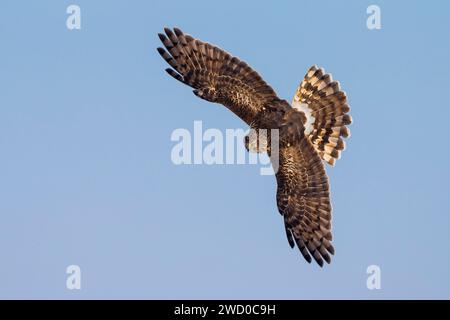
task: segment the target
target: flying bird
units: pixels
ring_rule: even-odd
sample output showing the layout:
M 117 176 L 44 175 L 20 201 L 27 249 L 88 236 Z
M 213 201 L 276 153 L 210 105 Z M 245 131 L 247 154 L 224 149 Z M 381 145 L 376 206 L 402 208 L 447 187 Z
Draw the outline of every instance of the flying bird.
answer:
M 325 261 L 329 264 L 335 251 L 332 244 L 331 219 L 331 209 L 329 185 L 324 163 L 334 166 L 345 147 L 344 138 L 349 137 L 350 132 L 347 126 L 352 122 L 345 92 L 341 90 L 339 83 L 321 68 L 314 65 L 306 73 L 297 90 L 291 103 L 279 98 L 273 89 L 245 62 L 231 55 L 219 47 L 194 38 L 177 28 L 172 29 L 166 28 L 158 35 L 165 49 L 160 46 L 157 50 L 162 57 L 171 67 L 165 71 L 175 79 L 193 88 L 193 93 L 202 99 L 224 105 L 257 132 L 261 129 L 269 130 L 278 129 L 278 168 L 276 172 L 277 188 L 276 200 L 278 209 L 283 218 L 287 239 L 291 248 L 298 247 L 303 257 L 310 263 L 313 259 L 322 267 Z M 274 156 L 271 149 L 272 143 L 259 143 L 258 138 L 248 134 L 245 139 L 245 148 L 251 152 L 267 152 L 272 160 Z

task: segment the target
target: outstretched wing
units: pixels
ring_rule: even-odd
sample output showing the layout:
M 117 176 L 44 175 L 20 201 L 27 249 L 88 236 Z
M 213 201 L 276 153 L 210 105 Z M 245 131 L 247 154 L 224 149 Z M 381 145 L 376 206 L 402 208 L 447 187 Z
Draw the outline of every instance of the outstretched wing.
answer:
M 176 79 L 194 88 L 194 94 L 206 100 L 223 104 L 248 124 L 250 124 L 256 115 L 264 109 L 265 105 L 278 97 L 273 89 L 251 68 L 244 62 L 221 49 L 216 46 L 201 41 L 183 33 L 179 28 L 172 29 L 164 28 L 165 34 L 158 34 L 166 50 L 158 48 L 160 54 L 173 69 L 165 69 L 169 74 Z
M 336 160 L 340 158 L 341 153 L 345 148 L 345 142 L 342 138 L 347 138 L 350 134 L 349 130 L 346 126 L 352 122 L 350 115 L 346 114 L 350 111 L 345 92 L 341 90 L 339 82 L 333 80 L 330 74 L 325 73 L 323 69 L 313 65 L 308 71 L 297 90 L 292 103 L 293 107 L 305 113 L 307 120 L 305 126 L 305 132 L 308 138 L 312 143 L 319 154 L 328 164 L 334 165 Z
M 279 211 L 283 215 L 287 237 L 291 248 L 296 244 L 305 259 L 311 263 L 311 255 L 319 265 L 323 267 L 323 260 L 330 264 L 330 254 L 334 254 L 334 249 L 331 243 L 332 238 L 331 229 L 331 209 L 328 180 L 322 160 L 309 139 L 305 136 L 303 126 L 300 121 L 294 119 L 287 130 L 281 130 L 280 134 L 279 165 L 276 177 L 278 185 L 277 196 L 277 203 Z

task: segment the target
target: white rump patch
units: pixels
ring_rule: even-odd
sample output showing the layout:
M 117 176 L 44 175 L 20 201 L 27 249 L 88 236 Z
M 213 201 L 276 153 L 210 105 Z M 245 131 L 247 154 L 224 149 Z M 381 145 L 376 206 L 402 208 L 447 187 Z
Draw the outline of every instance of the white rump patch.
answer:
M 312 115 L 311 110 L 308 105 L 309 104 L 303 103 L 299 101 L 295 101 L 295 98 L 292 105 L 292 106 L 297 110 L 304 113 L 306 117 L 305 130 L 305 134 L 307 135 L 312 132 L 313 128 L 313 125 L 315 121 L 315 117 L 313 116 Z

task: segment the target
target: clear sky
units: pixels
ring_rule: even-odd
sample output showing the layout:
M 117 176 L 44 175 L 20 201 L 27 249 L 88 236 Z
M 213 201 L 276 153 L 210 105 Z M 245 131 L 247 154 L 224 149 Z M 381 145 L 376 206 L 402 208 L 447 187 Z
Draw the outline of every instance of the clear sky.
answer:
M 450 2 L 446 1 L 138 1 L 0 1 L 0 298 L 265 298 L 269 299 L 330 298 L 450 298 L 450 209 L 449 205 L 450 153 L 449 123 L 450 115 Z M 195 119 L 203 121 L 204 128 L 245 128 L 243 122 L 225 108 L 199 100 L 184 86 L 165 75 L 166 65 L 154 49 L 160 45 L 157 34 L 165 26 L 179 26 L 186 32 L 219 46 L 249 62 L 282 97 L 290 101 L 307 68 L 315 63 L 333 74 L 348 94 L 353 122 L 345 153 L 334 168 L 327 167 L 332 191 L 334 245 L 337 251 L 331 264 L 322 268 L 305 262 L 298 251 L 290 249 L 275 202 L 275 177 L 260 175 L 258 165 L 174 165 L 171 160 L 171 134 L 177 127 L 192 130 Z M 66 29 L 66 8 L 72 3 L 81 7 L 81 30 Z M 75 264 L 81 267 L 81 290 L 66 289 L 66 267 Z M 381 267 L 381 290 L 366 289 L 366 269 L 370 264 Z M 368 30 L 366 8 L 372 3 L 381 6 L 381 30 Z

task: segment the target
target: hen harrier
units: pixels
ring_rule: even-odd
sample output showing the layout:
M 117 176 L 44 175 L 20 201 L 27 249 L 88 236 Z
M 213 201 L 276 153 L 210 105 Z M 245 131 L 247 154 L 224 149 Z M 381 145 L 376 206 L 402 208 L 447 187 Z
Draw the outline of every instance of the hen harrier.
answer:
M 278 129 L 279 135 L 278 169 L 276 175 L 278 187 L 276 196 L 278 209 L 284 219 L 285 229 L 289 245 L 293 248 L 296 244 L 304 258 L 310 263 L 312 257 L 322 267 L 324 259 L 329 264 L 334 253 L 331 229 L 331 209 L 328 180 L 323 161 L 333 166 L 346 146 L 343 139 L 349 136 L 349 129 L 345 126 L 351 123 L 346 95 L 340 88 L 339 83 L 333 80 L 330 74 L 325 73 L 323 69 L 313 66 L 309 69 L 295 94 L 292 105 L 278 97 L 272 88 L 251 68 L 244 61 L 232 56 L 218 47 L 198 40 L 176 28 L 164 28 L 165 34 L 158 34 L 165 48 L 157 48 L 161 56 L 172 68 L 165 69 L 169 75 L 192 88 L 195 95 L 205 100 L 223 104 L 255 130 L 264 129 Z M 253 138 L 246 136 L 245 145 L 248 151 L 256 152 L 267 151 L 270 157 L 270 148 L 261 150 Z

